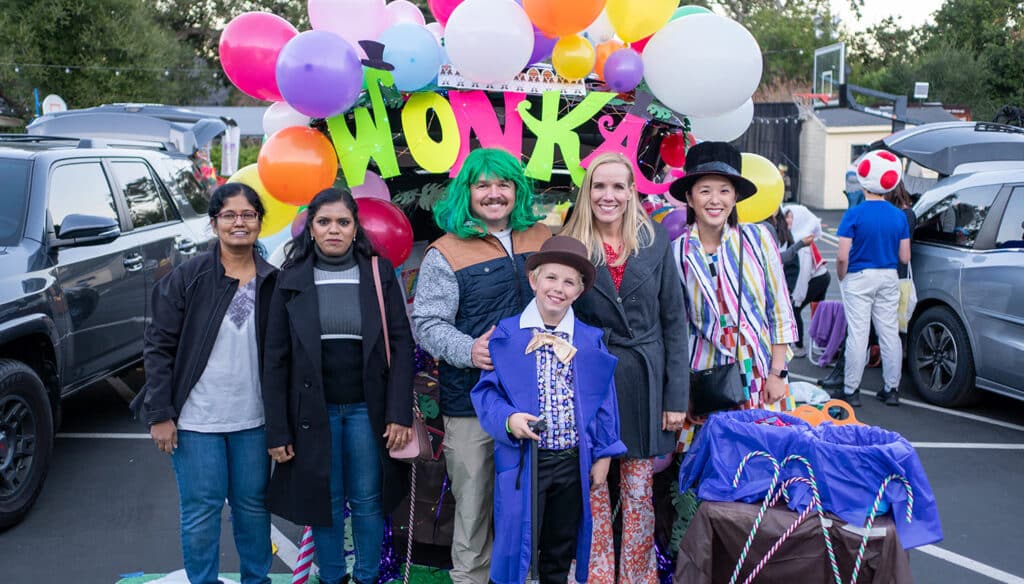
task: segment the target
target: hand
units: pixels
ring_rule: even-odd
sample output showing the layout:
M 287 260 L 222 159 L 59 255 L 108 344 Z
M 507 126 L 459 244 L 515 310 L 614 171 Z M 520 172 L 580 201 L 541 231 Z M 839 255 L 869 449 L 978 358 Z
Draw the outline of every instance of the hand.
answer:
M 801 239 L 802 243 L 806 246 L 808 246 L 814 242 L 816 237 L 812 234 L 808 235 Z
M 479 369 L 489 371 L 494 369 L 489 350 L 489 340 L 495 328 L 494 324 L 488 331 L 476 339 L 472 345 L 471 356 L 472 364 Z
M 665 411 L 663 414 L 662 431 L 678 431 L 682 430 L 686 417 L 686 412 L 675 412 Z
M 787 389 L 785 380 L 780 377 L 773 374 L 769 374 L 765 381 L 764 388 L 767 403 L 773 404 L 779 401 L 785 397 Z
M 590 472 L 591 488 L 605 484 L 609 470 L 610 464 L 610 458 L 600 458 L 592 464 Z
M 268 449 L 268 454 L 276 463 L 281 464 L 290 461 L 294 456 L 294 452 L 293 445 L 289 444 L 287 445 Z
M 537 441 L 541 440 L 539 436 L 530 430 L 528 423 L 536 421 L 539 417 L 527 413 L 519 412 L 511 415 L 508 419 L 508 426 L 513 436 L 519 439 L 531 439 Z
M 167 454 L 173 454 L 174 450 L 178 447 L 176 425 L 173 420 L 167 420 L 150 425 L 150 434 L 159 450 Z
M 387 449 L 400 449 L 409 443 L 412 438 L 412 432 L 410 427 L 403 426 L 396 423 L 390 423 L 386 425 L 386 430 L 383 435 L 387 440 Z

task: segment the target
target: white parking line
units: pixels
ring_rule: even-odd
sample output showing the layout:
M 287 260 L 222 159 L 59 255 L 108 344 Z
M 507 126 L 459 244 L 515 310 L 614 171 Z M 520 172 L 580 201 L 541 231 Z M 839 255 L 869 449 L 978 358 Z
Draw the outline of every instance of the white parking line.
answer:
M 271 525 L 271 540 L 278 548 L 277 555 L 288 568 L 294 570 L 298 557 L 299 551 L 292 541 L 273 525 Z
M 1009 573 L 976 561 L 966 557 L 933 545 L 927 545 L 915 548 L 915 550 L 949 562 L 1002 583 L 1011 584 L 1024 584 L 1024 578 L 1019 577 Z
M 934 442 L 933 442 L 911 442 L 912 447 L 920 449 L 976 449 L 999 450 L 1024 450 L 1024 444 L 975 443 Z

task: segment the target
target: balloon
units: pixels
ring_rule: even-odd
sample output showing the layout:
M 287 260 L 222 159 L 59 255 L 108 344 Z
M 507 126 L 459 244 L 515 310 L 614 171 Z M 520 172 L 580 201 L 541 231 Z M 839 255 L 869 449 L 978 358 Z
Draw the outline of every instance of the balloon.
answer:
M 560 0 L 523 0 L 523 7 L 533 24 L 550 37 L 561 37 L 582 32 L 599 17 L 605 5 L 605 0 L 576 0 L 572 1 Z
M 655 457 L 654 470 L 655 474 L 662 472 L 670 466 L 673 460 L 673 454 L 669 453 Z
M 608 0 L 606 10 L 609 20 L 618 36 L 625 42 L 633 42 L 653 34 L 663 27 L 670 19 L 678 4 L 678 0 Z
M 312 29 L 327 31 L 337 34 L 354 46 L 358 46 L 358 40 L 376 40 L 380 33 L 391 24 L 384 0 L 308 0 L 308 13 Z
M 620 93 L 629 92 L 636 88 L 643 79 L 643 61 L 641 56 L 631 48 L 623 48 L 612 53 L 608 58 L 604 66 L 604 78 L 607 85 L 613 90 Z
M 291 224 L 291 234 L 293 238 L 301 234 L 305 229 L 305 225 L 308 214 L 308 210 L 304 209 L 295 216 Z
M 711 10 L 702 6 L 694 5 L 686 5 L 678 7 L 671 17 L 671 20 L 675 20 L 687 16 L 695 14 L 701 14 L 712 13 Z
M 534 28 L 534 47 L 529 61 L 529 65 L 540 62 L 551 56 L 554 47 L 557 42 L 557 39 L 549 37 L 538 29 Z
M 683 167 L 685 163 L 686 145 L 684 137 L 681 133 L 673 133 L 665 137 L 662 141 L 660 147 L 660 154 L 663 161 L 673 167 Z
M 432 22 L 424 26 L 435 38 L 439 45 L 444 35 L 444 26 L 437 22 Z
M 595 21 L 588 26 L 581 35 L 586 38 L 596 45 L 612 40 L 615 36 L 615 32 L 608 18 L 606 11 L 602 11 Z
M 464 0 L 428 0 L 428 7 L 435 18 L 442 26 L 446 26 L 449 19 L 455 8 L 459 6 Z
M 661 220 L 661 224 L 666 230 L 670 239 L 673 240 L 681 236 L 687 225 L 687 212 L 683 210 L 672 210 Z
M 742 167 L 741 174 L 756 185 L 758 189 L 757 193 L 742 201 L 737 206 L 739 222 L 754 223 L 766 220 L 777 211 L 783 199 L 785 187 L 782 175 L 774 163 L 760 155 L 743 152 L 742 157 Z
M 705 141 L 719 141 L 730 142 L 742 136 L 750 125 L 753 117 L 754 109 L 752 98 L 748 100 L 736 110 L 716 116 L 704 117 L 690 117 L 691 130 L 694 135 Z
M 392 72 L 396 89 L 406 92 L 412 92 L 427 86 L 437 76 L 441 63 L 440 47 L 432 34 L 423 26 L 407 22 L 403 22 L 386 29 L 377 40 L 384 45 L 383 60 L 395 66 Z
M 762 56 L 756 40 L 745 28 L 735 21 L 713 14 L 694 14 L 670 22 L 654 35 L 643 54 L 645 80 L 654 96 L 672 110 L 690 116 L 707 117 L 737 110 L 753 93 L 760 81 L 762 70 Z
M 596 54 L 594 67 L 594 71 L 600 79 L 604 80 L 604 69 L 605 63 L 609 56 L 614 52 L 625 47 L 624 43 L 616 40 L 610 40 L 603 43 L 596 45 L 595 52 Z
M 344 112 L 353 106 L 358 99 L 362 86 L 362 66 L 354 48 L 342 38 L 333 33 L 320 30 L 304 31 L 288 42 L 282 50 L 278 59 L 276 70 L 277 82 L 285 99 L 296 111 L 314 118 L 325 118 Z
M 265 112 L 263 116 L 263 131 L 266 136 L 272 135 L 286 127 L 295 126 L 308 126 L 311 121 L 311 118 L 297 111 L 285 102 L 274 102 Z
M 278 16 L 263 12 L 249 12 L 240 15 L 230 21 L 221 34 L 219 41 L 219 55 L 224 72 L 232 83 L 244 93 L 258 99 L 270 101 L 283 101 L 275 76 L 275 68 L 279 53 L 288 41 L 299 33 L 294 26 Z
M 511 80 L 527 65 L 533 49 L 534 38 L 532 25 L 522 7 L 512 0 L 465 0 L 452 13 L 445 28 L 445 46 L 452 63 L 461 75 L 475 82 L 484 84 Z
M 371 242 L 377 253 L 386 258 L 395 266 L 402 264 L 410 255 L 413 244 L 413 235 L 411 223 L 402 210 L 391 202 L 378 199 L 366 198 L 361 198 L 356 200 L 358 208 L 360 226 Z
M 552 64 L 556 72 L 562 77 L 571 81 L 581 79 L 590 74 L 594 67 L 596 56 L 594 46 L 581 36 L 573 34 L 561 37 L 556 44 L 552 53 Z
M 290 224 L 298 211 L 298 207 L 281 202 L 270 195 L 260 179 L 257 164 L 251 164 L 241 168 L 228 179 L 228 183 L 242 183 L 255 190 L 263 205 L 265 212 L 262 218 L 262 224 L 259 237 L 266 237 L 280 231 Z
M 410 23 L 421 26 L 425 26 L 425 18 L 420 8 L 408 0 L 393 0 L 385 7 L 392 25 L 402 23 Z
M 387 201 L 391 200 L 389 188 L 384 180 L 375 172 L 367 170 L 365 175 L 364 182 L 359 186 L 351 188 L 352 196 L 357 199 L 364 198 L 373 198 Z
M 308 203 L 316 193 L 333 185 L 337 175 L 338 160 L 331 142 L 320 132 L 311 128 L 293 126 L 282 130 L 270 137 L 260 150 L 258 157 L 259 176 L 269 193 L 279 201 L 294 205 L 303 205 Z
M 630 48 L 639 53 L 639 54 L 643 54 L 644 50 L 645 50 L 648 43 L 652 37 L 648 36 L 641 39 L 637 41 L 630 43 Z

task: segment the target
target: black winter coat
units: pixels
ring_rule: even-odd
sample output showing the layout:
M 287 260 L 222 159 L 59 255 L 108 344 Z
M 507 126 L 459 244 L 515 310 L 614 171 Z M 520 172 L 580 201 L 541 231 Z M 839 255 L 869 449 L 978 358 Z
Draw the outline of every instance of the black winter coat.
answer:
M 332 522 L 330 486 L 331 435 L 324 391 L 318 298 L 313 275 L 315 255 L 280 272 L 271 303 L 262 386 L 267 425 L 268 449 L 293 444 L 295 457 L 287 463 L 276 465 L 267 491 L 267 505 L 271 512 L 299 525 L 330 526 Z M 363 366 L 363 384 L 370 421 L 376 438 L 383 471 L 383 504 L 385 513 L 390 512 L 408 492 L 408 465 L 389 458 L 383 436 L 387 423 L 412 426 L 412 388 L 414 373 L 414 346 L 403 295 L 391 264 L 384 257 L 379 260 L 391 349 L 391 368 L 387 366 L 382 326 L 370 259 L 358 257 L 360 283 L 359 296 L 362 326 Z
M 149 425 L 178 418 L 191 390 L 204 372 L 220 326 L 240 282 L 227 276 L 220 260 L 219 245 L 181 265 L 156 283 L 152 292 L 151 304 L 153 311 L 152 318 L 146 329 L 144 351 L 145 384 L 131 404 L 131 409 Z M 262 364 L 270 301 L 278 271 L 254 251 L 256 270 L 256 297 L 255 304 L 258 352 Z

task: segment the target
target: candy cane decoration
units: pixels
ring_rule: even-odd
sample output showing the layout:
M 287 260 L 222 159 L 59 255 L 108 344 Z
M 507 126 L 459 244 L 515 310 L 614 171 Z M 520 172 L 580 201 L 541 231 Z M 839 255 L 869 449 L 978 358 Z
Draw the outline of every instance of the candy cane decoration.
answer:
M 313 539 L 312 530 L 310 526 L 305 526 L 300 542 L 300 548 L 295 567 L 293 571 L 292 584 L 307 584 L 312 569 L 315 546 Z
M 772 498 L 781 470 L 777 460 L 769 453 L 762 451 L 751 451 L 741 461 L 733 480 L 733 488 L 738 487 L 740 478 L 748 462 L 755 457 L 765 457 L 770 461 L 773 468 L 773 475 L 767 493 L 743 548 L 728 584 L 736 584 L 741 570 L 749 552 L 751 546 Z
M 802 524 L 814 509 L 813 505 L 808 505 L 798 517 L 773 545 L 744 581 L 744 584 L 751 584 L 756 577 L 763 569 L 783 544 L 792 534 L 800 524 Z M 784 494 L 787 500 L 789 500 L 788 487 L 796 482 L 811 483 L 809 479 L 802 477 L 794 477 L 787 480 L 781 484 L 772 501 L 770 506 L 775 506 Z
M 899 480 L 903 485 L 907 494 L 907 507 L 905 519 L 908 524 L 912 521 L 913 505 L 914 500 L 913 495 L 913 490 L 907 479 L 901 475 L 891 474 L 884 479 L 879 488 L 876 496 L 868 519 L 865 528 L 865 532 L 858 550 L 850 583 L 855 584 L 858 578 L 870 533 L 877 515 L 886 487 L 894 480 Z
M 842 584 L 842 580 L 840 574 L 832 540 L 825 522 L 825 518 L 824 511 L 822 506 L 820 493 L 812 465 L 805 457 L 798 455 L 790 455 L 785 458 L 782 464 L 783 468 L 791 462 L 799 462 L 803 464 L 807 471 L 812 494 L 812 502 L 816 508 L 818 514 L 822 532 L 825 539 L 826 549 L 832 569 L 834 580 L 836 584 Z

